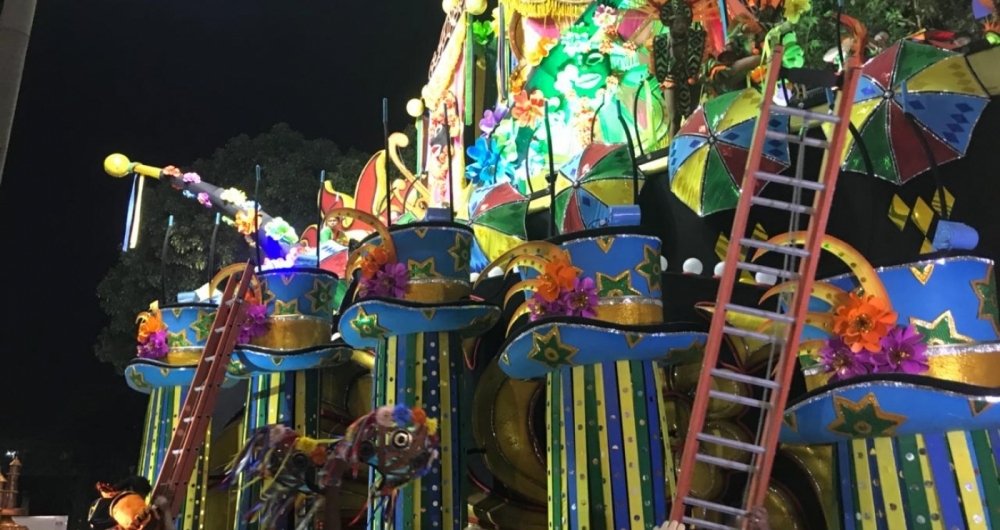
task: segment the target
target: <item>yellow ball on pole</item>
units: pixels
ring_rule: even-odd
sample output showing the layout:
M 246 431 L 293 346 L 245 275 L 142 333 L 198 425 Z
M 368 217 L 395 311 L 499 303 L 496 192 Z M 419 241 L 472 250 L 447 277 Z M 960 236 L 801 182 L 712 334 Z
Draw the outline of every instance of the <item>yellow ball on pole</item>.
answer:
M 408 101 L 406 105 L 406 111 L 408 115 L 414 118 L 417 118 L 424 114 L 425 107 L 423 101 L 415 98 Z
M 474 16 L 482 15 L 486 10 L 488 6 L 487 0 L 466 0 L 466 12 Z
M 109 175 L 116 178 L 122 178 L 130 173 L 130 168 L 131 162 L 124 154 L 115 153 L 107 157 L 104 162 L 104 170 Z

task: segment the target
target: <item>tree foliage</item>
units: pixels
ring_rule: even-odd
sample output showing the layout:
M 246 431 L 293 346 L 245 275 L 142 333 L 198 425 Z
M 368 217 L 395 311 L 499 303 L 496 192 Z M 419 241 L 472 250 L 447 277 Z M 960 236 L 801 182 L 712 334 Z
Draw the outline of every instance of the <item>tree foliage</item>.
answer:
M 94 350 L 99 359 L 114 364 L 120 371 L 135 355 L 135 316 L 156 299 L 163 305 L 173 302 L 176 292 L 194 290 L 209 279 L 207 254 L 214 225 L 215 212 L 204 207 L 164 183 L 151 181 L 144 192 L 142 225 L 137 248 L 122 254 L 98 286 L 97 292 L 102 308 L 109 318 L 109 323 L 100 333 Z M 308 140 L 285 124 L 278 124 L 268 132 L 252 138 L 246 135 L 235 137 L 210 157 L 180 168 L 198 173 L 205 181 L 225 188 L 237 187 L 253 198 L 256 164 L 262 168 L 259 196 L 261 207 L 272 215 L 282 217 L 299 230 L 318 221 L 317 198 L 320 170 L 326 170 L 326 176 L 338 190 L 353 195 L 356 181 L 369 156 L 353 149 L 345 151 L 326 139 Z M 251 251 L 243 238 L 230 226 L 220 225 L 218 232 L 214 264 L 216 269 L 251 258 Z M 165 259 L 161 261 L 161 252 L 170 214 L 175 218 Z M 413 168 L 415 151 L 410 147 L 402 153 L 403 159 Z M 161 285 L 161 270 L 165 270 L 165 285 Z M 411 126 L 407 132 L 412 141 L 414 132 Z

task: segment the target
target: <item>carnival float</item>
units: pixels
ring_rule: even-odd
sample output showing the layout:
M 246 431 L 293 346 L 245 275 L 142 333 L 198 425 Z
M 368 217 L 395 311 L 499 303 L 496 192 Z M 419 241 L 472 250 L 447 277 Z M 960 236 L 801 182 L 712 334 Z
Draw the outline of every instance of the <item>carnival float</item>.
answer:
M 671 521 L 711 530 L 757 527 L 787 530 L 986 529 L 1000 526 L 1000 316 L 994 264 L 1000 245 L 990 230 L 989 162 L 1000 124 L 990 100 L 1000 93 L 1000 20 L 993 0 L 973 0 L 969 16 L 983 22 L 979 35 L 926 29 L 895 42 L 840 9 L 811 19 L 838 29 L 825 64 L 806 64 L 799 21 L 811 10 L 809 0 L 445 0 L 445 24 L 422 92 L 405 106 L 416 123 L 417 166 L 406 167 L 398 153 L 410 139 L 393 133 L 364 168 L 353 195 L 322 185 L 315 226 L 293 227 L 246 190 L 213 186 L 210 176 L 108 156 L 105 171 L 134 180 L 125 249 L 135 245 L 145 179 L 157 179 L 216 213 L 246 239 L 248 263 L 208 269 L 213 281 L 139 309 L 137 357 L 126 369 L 126 383 L 150 400 L 139 470 L 167 502 L 136 510 L 131 527 L 154 527 L 171 511 L 178 530 L 256 530 L 317 528 L 649 530 Z M 212 222 L 209 215 L 176 223 Z

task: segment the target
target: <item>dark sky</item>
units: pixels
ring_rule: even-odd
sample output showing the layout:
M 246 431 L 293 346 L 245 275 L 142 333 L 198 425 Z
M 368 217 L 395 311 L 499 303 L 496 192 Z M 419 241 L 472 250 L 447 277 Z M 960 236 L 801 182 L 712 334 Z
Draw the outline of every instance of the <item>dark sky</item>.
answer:
M 0 225 L 5 233 L 0 269 L 6 300 L 0 306 L 0 381 L 0 439 L 29 437 L 55 440 L 90 454 L 93 441 L 125 432 L 125 447 L 132 446 L 129 460 L 138 458 L 138 437 L 133 434 L 145 410 L 145 397 L 128 389 L 124 379 L 96 360 L 92 347 L 105 321 L 94 292 L 97 284 L 116 259 L 123 230 L 129 184 L 103 174 L 103 157 L 117 151 L 152 165 L 183 165 L 207 156 L 235 135 L 262 133 L 278 122 L 285 122 L 308 137 L 327 137 L 345 148 L 353 146 L 369 152 L 381 146 L 381 97 L 390 98 L 391 128 L 400 130 L 406 125 L 405 101 L 420 94 L 444 17 L 438 1 L 256 0 L 39 0 L 5 173 L 0 188 Z M 103 459 L 98 450 L 87 458 Z

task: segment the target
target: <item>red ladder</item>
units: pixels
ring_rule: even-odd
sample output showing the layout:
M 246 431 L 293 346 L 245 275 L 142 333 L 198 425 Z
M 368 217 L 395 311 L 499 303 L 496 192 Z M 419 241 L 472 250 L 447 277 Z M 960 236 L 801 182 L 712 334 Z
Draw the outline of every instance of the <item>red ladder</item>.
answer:
M 196 369 L 163 462 L 153 489 L 153 499 L 162 495 L 168 500 L 171 513 L 177 515 L 185 497 L 183 493 L 192 476 L 199 451 L 205 441 L 207 431 L 240 329 L 246 318 L 247 304 L 245 296 L 250 286 L 254 271 L 252 263 L 248 262 L 237 284 L 236 275 L 229 277 L 214 320 L 212 330 Z
M 860 70 L 856 61 L 846 69 L 834 114 L 824 114 L 774 104 L 774 95 L 782 75 L 783 50 L 778 46 L 772 56 L 760 117 L 758 122 L 737 208 L 703 361 L 703 369 L 700 374 L 684 448 L 670 520 L 710 530 L 746 530 L 750 512 L 763 506 L 773 465 L 789 389 L 796 367 L 797 353 L 836 184 Z M 782 279 L 800 282 L 787 309 L 774 312 L 731 304 L 733 288 L 741 271 L 769 274 Z M 825 150 L 820 178 L 817 182 L 803 180 L 801 163 L 794 178 L 773 174 L 760 170 L 763 146 L 770 138 Z M 761 420 L 754 444 L 746 443 L 706 433 L 704 429 L 706 414 L 711 398 L 761 408 Z M 690 490 L 696 463 L 748 473 L 748 484 L 742 507 L 736 508 L 692 497 Z M 751 206 L 765 207 L 790 212 L 790 231 L 798 231 L 799 215 L 809 216 L 805 248 L 775 245 L 745 237 Z M 718 358 L 725 333 L 772 343 L 772 359 L 765 378 L 749 376 L 719 367 Z M 769 130 L 766 123 L 776 114 L 801 118 L 806 129 L 810 122 L 834 125 L 829 142 Z M 727 326 L 727 311 L 767 319 L 775 323 L 773 335 Z M 741 261 L 741 246 L 779 253 L 785 257 L 783 269 L 774 268 Z M 762 389 L 764 395 L 758 400 L 712 389 L 712 378 L 726 379 Z M 755 196 L 750 190 L 755 190 L 759 181 L 793 187 L 792 203 Z M 698 452 L 703 443 L 751 453 L 751 464 L 746 464 Z M 738 527 L 684 515 L 688 508 L 698 508 L 740 520 Z M 801 204 L 802 190 L 815 191 L 813 205 Z

